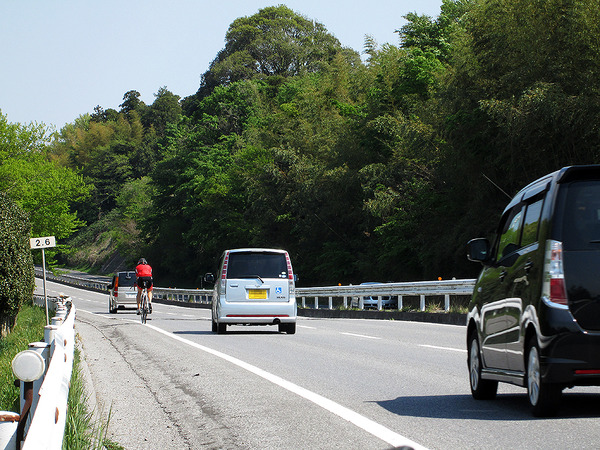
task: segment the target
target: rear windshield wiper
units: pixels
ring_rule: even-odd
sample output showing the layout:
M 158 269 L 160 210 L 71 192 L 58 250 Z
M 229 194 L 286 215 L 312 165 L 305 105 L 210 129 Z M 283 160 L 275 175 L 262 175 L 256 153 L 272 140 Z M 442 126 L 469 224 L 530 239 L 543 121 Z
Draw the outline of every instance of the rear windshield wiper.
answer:
M 264 280 L 258 275 L 241 275 L 238 277 L 231 277 L 234 278 L 242 278 L 259 279 L 264 285 Z

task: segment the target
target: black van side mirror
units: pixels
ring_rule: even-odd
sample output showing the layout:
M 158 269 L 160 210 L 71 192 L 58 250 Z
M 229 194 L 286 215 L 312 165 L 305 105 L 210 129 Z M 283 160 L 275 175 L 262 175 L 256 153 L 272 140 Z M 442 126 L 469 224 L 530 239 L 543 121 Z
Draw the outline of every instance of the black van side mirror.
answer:
M 467 258 L 471 261 L 479 262 L 484 263 L 490 260 L 490 244 L 488 240 L 484 238 L 471 239 L 467 244 Z

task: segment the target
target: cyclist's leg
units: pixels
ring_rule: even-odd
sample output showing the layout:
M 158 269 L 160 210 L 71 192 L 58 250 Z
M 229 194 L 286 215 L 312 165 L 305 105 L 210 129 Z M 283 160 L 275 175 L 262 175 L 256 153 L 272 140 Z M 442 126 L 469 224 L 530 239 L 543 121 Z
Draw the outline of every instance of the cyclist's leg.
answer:
M 139 280 L 136 280 L 137 290 L 136 303 L 137 301 L 137 313 L 139 316 L 140 312 L 140 305 L 141 299 L 142 289 L 140 285 Z
M 151 280 L 148 282 L 149 286 L 147 291 L 148 293 L 148 301 L 149 313 L 152 313 L 152 306 L 153 288 L 153 281 Z

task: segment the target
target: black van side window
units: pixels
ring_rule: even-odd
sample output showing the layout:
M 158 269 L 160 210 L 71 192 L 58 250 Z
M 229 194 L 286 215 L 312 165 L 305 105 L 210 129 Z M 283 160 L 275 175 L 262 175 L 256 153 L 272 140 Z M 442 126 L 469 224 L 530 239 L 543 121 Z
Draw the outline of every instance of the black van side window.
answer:
M 499 240 L 497 255 L 497 260 L 499 260 L 520 248 L 519 247 L 522 213 L 522 207 L 520 206 L 511 210 L 510 214 L 506 216 L 506 220 L 504 223 Z
M 524 247 L 538 241 L 538 232 L 543 202 L 543 198 L 529 205 L 528 205 L 523 225 L 523 232 L 521 242 L 521 247 Z

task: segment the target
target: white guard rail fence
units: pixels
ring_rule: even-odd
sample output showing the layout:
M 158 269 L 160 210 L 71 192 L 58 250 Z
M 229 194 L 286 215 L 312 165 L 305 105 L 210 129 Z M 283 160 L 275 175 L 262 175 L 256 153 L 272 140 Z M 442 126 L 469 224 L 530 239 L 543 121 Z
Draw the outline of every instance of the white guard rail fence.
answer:
M 403 309 L 405 297 L 417 297 L 419 301 L 419 310 L 426 311 L 426 298 L 431 297 L 439 298 L 444 297 L 444 310 L 449 312 L 451 304 L 450 300 L 452 296 L 471 296 L 475 282 L 474 278 L 462 280 L 427 281 L 419 282 L 385 283 L 368 285 L 358 285 L 305 288 L 296 288 L 296 295 L 303 307 L 332 309 L 336 306 L 341 306 L 345 308 L 356 307 L 363 310 L 363 299 L 368 296 L 377 300 L 377 310 L 383 309 L 382 297 L 388 297 L 394 300 L 394 308 L 399 310 Z M 319 304 L 322 298 L 326 299 L 327 303 L 323 305 Z M 338 300 L 338 304 L 334 306 L 334 300 Z
M 62 448 L 66 420 L 67 402 L 74 358 L 74 323 L 76 311 L 69 298 L 59 298 L 47 297 L 49 308 L 54 309 L 56 313 L 51 324 L 44 328 L 44 342 L 29 343 L 29 349 L 19 353 L 13 360 L 13 370 L 20 381 L 20 401 L 21 411 L 20 415 L 13 414 L 19 422 L 2 422 L 0 429 L 0 448 L 8 450 L 57 450 Z M 34 297 L 34 303 L 44 305 L 44 297 Z
M 377 310 L 383 310 L 382 297 L 390 297 L 394 298 L 395 308 L 399 310 L 403 309 L 404 299 L 409 297 L 418 299 L 418 310 L 426 311 L 426 300 L 432 298 L 439 299 L 443 298 L 444 310 L 450 311 L 452 297 L 463 297 L 471 295 L 475 284 L 475 279 L 427 281 L 415 282 L 387 283 L 364 285 L 355 285 L 320 287 L 296 288 L 296 295 L 298 302 L 303 308 L 328 309 L 356 307 L 363 310 L 363 297 L 372 297 L 377 299 Z M 154 287 L 154 298 L 182 302 L 211 304 L 212 290 L 202 289 L 183 289 Z M 73 275 L 57 275 L 47 272 L 48 279 L 75 286 L 106 292 L 109 281 L 104 277 L 84 277 Z

